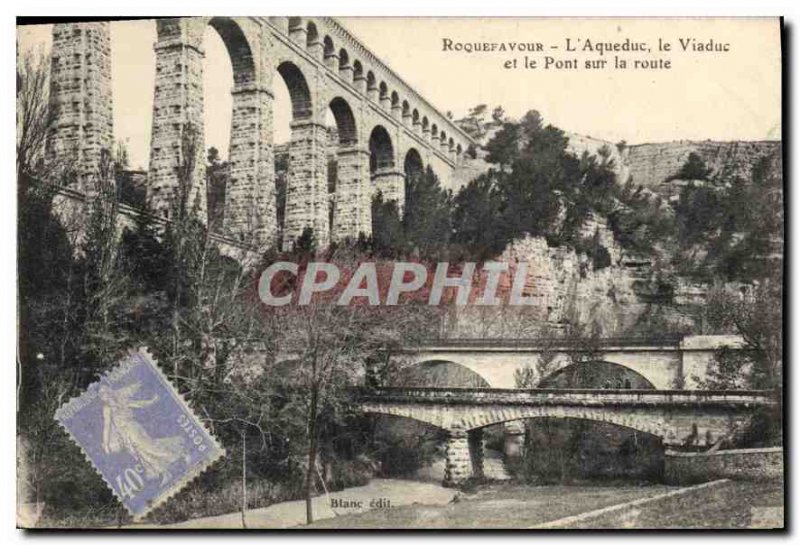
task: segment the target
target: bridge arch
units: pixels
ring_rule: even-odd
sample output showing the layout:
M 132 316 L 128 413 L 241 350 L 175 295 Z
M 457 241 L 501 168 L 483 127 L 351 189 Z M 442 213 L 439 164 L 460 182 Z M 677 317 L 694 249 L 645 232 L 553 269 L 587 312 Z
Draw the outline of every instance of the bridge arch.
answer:
M 330 101 L 329 106 L 334 118 L 338 134 L 339 146 L 348 146 L 355 145 L 358 141 L 357 126 L 353 110 L 344 98 L 337 96 Z
M 424 171 L 424 166 L 422 158 L 418 150 L 412 147 L 406 152 L 404 160 L 404 171 L 407 181 L 411 178 L 421 175 Z
M 306 28 L 306 48 L 308 49 L 315 45 L 319 43 L 319 35 L 317 27 L 313 21 L 308 21 Z
M 479 388 L 487 388 L 491 385 L 482 375 L 469 368 L 451 361 L 433 359 L 414 364 L 402 369 L 393 382 L 397 386 L 416 387 Z
M 353 77 L 355 81 L 361 80 L 363 77 L 363 64 L 358 60 L 353 61 Z
M 225 17 L 212 17 L 208 23 L 220 36 L 227 49 L 232 64 L 235 90 L 243 86 L 254 83 L 256 79 L 255 67 L 251 45 L 240 25 L 232 19 Z
M 602 360 L 571 363 L 542 378 L 538 383 L 537 388 L 554 388 L 558 389 L 571 388 L 624 389 L 644 390 L 649 389 L 656 389 L 655 385 L 646 377 L 637 371 L 619 363 Z
M 442 359 L 431 358 L 425 360 L 417 361 L 405 367 L 399 377 L 407 381 L 404 385 L 424 387 L 483 388 L 489 388 L 495 386 L 492 382 L 491 377 L 484 374 L 484 370 L 469 365 L 469 363 L 450 358 Z M 448 377 L 453 381 L 448 383 L 444 379 Z
M 381 125 L 376 125 L 371 132 L 369 140 L 370 162 L 370 171 L 373 175 L 381 169 L 393 168 L 395 164 L 394 157 L 394 148 L 391 137 L 385 127 Z
M 294 121 L 310 118 L 313 113 L 313 106 L 311 93 L 305 77 L 299 67 L 290 61 L 284 61 L 278 66 L 277 70 L 283 79 L 285 83 L 289 93 L 292 109 L 292 117 Z

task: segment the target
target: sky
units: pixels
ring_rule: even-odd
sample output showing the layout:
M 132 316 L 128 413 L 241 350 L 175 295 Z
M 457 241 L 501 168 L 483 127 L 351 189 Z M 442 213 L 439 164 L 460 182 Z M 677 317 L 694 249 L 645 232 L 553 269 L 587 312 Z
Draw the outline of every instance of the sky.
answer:
M 629 144 L 678 140 L 747 140 L 780 139 L 781 127 L 780 41 L 778 19 L 596 19 L 340 18 L 340 22 L 429 102 L 444 112 L 451 111 L 459 118 L 476 104 L 501 105 L 509 117 L 518 118 L 530 109 L 538 109 L 546 121 L 568 131 L 616 142 L 624 140 Z M 151 21 L 112 22 L 111 27 L 115 138 L 127 144 L 133 168 L 146 168 L 148 163 L 155 66 L 155 23 Z M 219 148 L 223 159 L 227 154 L 230 129 L 232 70 L 223 42 L 211 27 L 206 28 L 206 50 L 204 82 L 206 145 Z M 671 69 L 611 70 L 615 53 L 565 52 L 567 38 L 573 44 L 623 42 L 626 38 L 634 42 L 646 41 L 655 51 L 659 39 L 674 46 L 671 53 L 620 53 L 629 60 L 670 59 Z M 540 62 L 536 69 L 523 69 L 525 54 L 517 52 L 472 52 L 445 50 L 445 39 L 457 43 L 542 43 L 545 51 L 526 55 Z M 288 140 L 290 113 L 288 93 L 280 77 L 275 78 L 274 130 L 276 143 Z M 52 26 L 18 27 L 19 50 L 50 50 Z M 705 43 L 729 44 L 729 52 L 680 53 L 679 39 Z M 579 60 L 580 69 L 543 69 L 544 56 Z M 606 59 L 606 69 L 582 69 L 585 59 Z M 516 58 L 517 69 L 503 67 Z

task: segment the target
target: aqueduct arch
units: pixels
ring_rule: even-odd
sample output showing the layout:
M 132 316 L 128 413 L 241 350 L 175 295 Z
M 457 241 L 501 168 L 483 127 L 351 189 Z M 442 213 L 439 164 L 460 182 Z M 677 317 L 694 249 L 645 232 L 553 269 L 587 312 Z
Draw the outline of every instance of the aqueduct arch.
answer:
M 276 72 L 286 82 L 292 96 L 290 158 L 283 244 L 287 245 L 307 227 L 313 228 L 318 242 L 324 245 L 331 238 L 355 237 L 371 232 L 370 201 L 376 187 L 402 205 L 405 155 L 411 147 L 417 149 L 426 164 L 434 168 L 446 186 L 459 160 L 450 138 L 465 150 L 473 140 L 431 104 L 334 19 L 298 17 L 188 17 L 156 19 L 154 104 L 147 200 L 153 211 L 166 218 L 179 188 L 178 166 L 189 169 L 191 199 L 199 202 L 201 218 L 206 215 L 204 109 L 203 90 L 204 31 L 210 24 L 224 41 L 233 68 L 233 105 L 229 160 L 230 176 L 225 193 L 223 230 L 228 237 L 257 248 L 273 244 L 278 231 L 274 184 L 273 83 Z M 77 62 L 54 63 L 51 98 L 61 128 L 51 135 L 49 146 L 56 153 L 73 153 L 70 142 L 79 142 L 84 170 L 96 172 L 100 148 L 113 141 L 109 22 L 91 23 L 61 23 L 54 26 L 53 59 L 76 57 Z M 339 111 L 346 102 L 352 115 L 345 119 L 358 138 L 334 149 L 340 170 L 333 227 L 328 221 L 327 158 L 330 153 L 324 115 L 330 104 Z M 380 168 L 371 173 L 369 135 L 380 125 L 391 143 L 391 161 L 382 159 Z M 187 131 L 194 134 L 196 156 L 189 162 L 181 143 Z M 58 86 L 57 82 L 78 80 L 80 85 Z M 82 31 L 98 39 L 83 40 Z M 82 78 L 88 72 L 98 77 Z
M 591 388 L 614 389 L 632 389 L 637 390 L 656 389 L 655 385 L 646 377 L 636 370 L 622 364 L 609 361 L 594 360 L 583 362 L 575 362 L 562 367 L 538 381 L 537 388 Z

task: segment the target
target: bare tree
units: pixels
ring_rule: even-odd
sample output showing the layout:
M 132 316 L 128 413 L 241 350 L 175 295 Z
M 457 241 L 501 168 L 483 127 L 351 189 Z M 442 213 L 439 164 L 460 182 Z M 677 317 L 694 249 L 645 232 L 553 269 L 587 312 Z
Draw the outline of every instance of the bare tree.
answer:
M 18 62 L 17 88 L 17 173 L 19 178 L 24 174 L 34 176 L 43 164 L 46 139 L 54 120 L 48 106 L 49 64 L 43 50 L 39 50 L 26 52 Z

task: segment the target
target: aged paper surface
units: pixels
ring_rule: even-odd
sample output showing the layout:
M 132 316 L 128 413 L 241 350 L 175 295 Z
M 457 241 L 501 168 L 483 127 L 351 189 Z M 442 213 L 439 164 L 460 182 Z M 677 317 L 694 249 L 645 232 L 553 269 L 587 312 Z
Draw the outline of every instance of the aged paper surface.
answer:
M 329 529 L 775 529 L 784 527 L 783 372 L 783 212 L 781 22 L 778 18 L 540 19 L 261 17 L 216 17 L 17 24 L 17 141 L 19 317 L 17 524 L 22 528 Z

